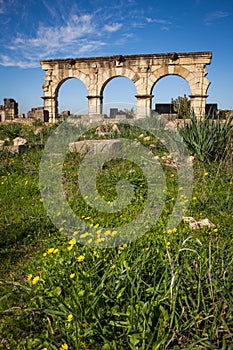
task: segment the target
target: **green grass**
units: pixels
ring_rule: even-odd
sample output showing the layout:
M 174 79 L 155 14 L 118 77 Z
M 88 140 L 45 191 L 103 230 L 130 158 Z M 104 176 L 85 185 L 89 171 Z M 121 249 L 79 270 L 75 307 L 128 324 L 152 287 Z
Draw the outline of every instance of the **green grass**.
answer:
M 230 155 L 221 160 L 206 163 L 194 160 L 194 189 L 192 199 L 185 215 L 199 219 L 207 217 L 216 225 L 215 229 L 192 230 L 184 221 L 171 231 L 166 232 L 166 223 L 177 196 L 177 182 L 176 171 L 163 164 L 167 183 L 166 202 L 161 216 L 151 229 L 134 242 L 114 248 L 97 248 L 78 244 L 66 237 L 65 232 L 57 230 L 47 215 L 39 192 L 38 171 L 42 150 L 30 148 L 27 152 L 19 155 L 1 152 L 0 195 L 1 214 L 0 225 L 0 348 L 18 350 L 27 349 L 66 349 L 66 343 L 69 350 L 99 350 L 212 349 L 232 349 L 233 337 L 233 298 L 232 294 L 233 272 L 232 203 L 232 162 Z M 77 176 L 81 158 L 74 154 L 68 154 L 63 169 L 63 181 L 69 203 L 75 213 L 98 229 L 106 222 L 110 232 L 113 226 L 120 226 L 136 216 L 143 206 L 147 192 L 146 180 L 139 168 L 130 162 L 114 161 L 107 164 L 97 176 L 97 187 L 100 195 L 110 202 L 116 198 L 115 184 L 124 177 L 132 182 L 136 194 L 133 198 L 133 203 L 119 213 L 109 215 L 98 213 L 87 205 L 78 191 Z M 152 138 L 144 142 L 140 136 L 140 131 L 127 129 L 124 136 L 138 140 L 148 146 L 153 142 L 155 154 L 164 155 L 164 149 L 158 141 Z M 36 142 L 31 129 L 23 129 L 24 134 L 31 135 L 30 144 Z M 47 130 L 42 138 L 44 143 L 51 131 Z

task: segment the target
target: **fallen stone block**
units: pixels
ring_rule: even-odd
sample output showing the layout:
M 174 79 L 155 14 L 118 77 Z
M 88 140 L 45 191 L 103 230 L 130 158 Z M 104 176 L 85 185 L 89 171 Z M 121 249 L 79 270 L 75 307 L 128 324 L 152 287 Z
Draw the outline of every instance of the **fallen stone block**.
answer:
M 75 142 L 69 144 L 69 151 L 72 152 L 76 152 L 82 154 L 80 155 L 84 155 L 90 151 L 94 154 L 103 153 L 115 152 L 121 150 L 122 145 L 121 141 L 116 139 L 111 139 L 113 140 L 86 140 Z

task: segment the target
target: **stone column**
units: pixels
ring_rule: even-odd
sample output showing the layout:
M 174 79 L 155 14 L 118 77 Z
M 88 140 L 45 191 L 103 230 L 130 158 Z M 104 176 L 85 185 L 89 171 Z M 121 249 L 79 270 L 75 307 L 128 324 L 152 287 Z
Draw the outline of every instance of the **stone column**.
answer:
M 51 123 L 55 123 L 56 121 L 56 117 L 58 114 L 57 99 L 55 97 L 51 96 L 45 96 L 41 98 L 44 100 L 44 110 L 48 112 L 49 118 L 49 122 Z
M 102 116 L 102 108 L 103 96 L 101 95 L 89 95 L 87 96 L 88 100 L 88 113 L 90 118 L 94 120 L 95 118 L 97 119 Z
M 137 98 L 137 107 L 136 118 L 145 118 L 151 115 L 151 106 L 153 95 L 138 95 L 134 96 Z
M 197 118 L 200 118 L 205 116 L 206 98 L 209 96 L 207 95 L 200 95 L 196 94 L 198 95 L 189 95 L 189 96 L 191 100 L 191 111 L 192 109 Z

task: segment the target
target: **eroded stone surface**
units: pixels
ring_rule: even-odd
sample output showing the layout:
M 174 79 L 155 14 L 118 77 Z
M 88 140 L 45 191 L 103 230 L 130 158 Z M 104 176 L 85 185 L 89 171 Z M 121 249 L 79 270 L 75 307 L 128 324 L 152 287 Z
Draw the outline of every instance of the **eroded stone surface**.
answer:
M 99 153 L 105 153 L 109 152 L 113 153 L 120 150 L 121 148 L 121 141 L 116 139 L 112 139 L 114 140 L 86 140 L 74 142 L 69 144 L 69 151 L 72 152 L 76 152 L 82 155 L 84 155 L 89 151 L 94 154 Z
M 13 139 L 13 142 L 14 146 L 18 146 L 27 145 L 28 143 L 29 142 L 25 139 L 21 137 L 15 137 L 17 138 Z
M 197 220 L 192 217 L 183 217 L 183 221 L 187 222 L 189 224 L 190 228 L 195 229 L 200 229 L 204 226 L 208 227 L 209 228 L 214 228 L 216 227 L 208 218 Z

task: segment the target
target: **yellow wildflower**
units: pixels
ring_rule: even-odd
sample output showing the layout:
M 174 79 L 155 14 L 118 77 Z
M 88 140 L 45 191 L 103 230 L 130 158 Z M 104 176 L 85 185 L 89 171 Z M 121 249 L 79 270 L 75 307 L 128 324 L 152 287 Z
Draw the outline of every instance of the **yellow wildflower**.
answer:
M 71 239 L 69 242 L 70 245 L 75 245 L 76 244 L 76 240 L 75 239 Z
M 214 232 L 218 232 L 218 228 L 216 228 L 212 231 Z
M 70 245 L 67 249 L 69 251 L 71 251 L 73 249 L 74 245 Z
M 57 253 L 58 252 L 58 248 L 56 248 L 55 250 L 54 248 L 53 254 Z
M 37 276 L 33 278 L 32 283 L 34 285 L 38 283 L 40 279 L 40 278 L 41 277 Z
M 75 275 L 75 273 L 71 273 L 73 274 L 70 274 L 70 278 L 73 279 L 74 279 Z
M 109 230 L 108 229 L 105 233 L 105 236 L 110 236 L 111 235 L 111 231 Z
M 86 232 L 80 235 L 81 240 L 82 238 L 86 238 L 86 237 L 90 236 L 90 233 Z
M 116 234 L 117 236 L 117 231 L 112 231 L 111 235 L 113 238 Z
M 96 243 L 100 243 L 105 241 L 105 238 L 98 238 L 96 241 Z
M 205 171 L 204 176 L 208 176 L 208 174 L 210 173 L 206 172 Z
M 29 274 L 27 278 L 27 280 L 31 280 L 33 276 L 31 275 L 33 274 Z
M 79 263 L 80 262 L 84 261 L 85 258 L 84 255 L 80 255 L 77 259 Z
M 119 250 L 124 250 L 127 246 L 127 244 L 123 244 L 123 245 L 118 247 Z
M 59 349 L 60 350 L 68 350 L 68 346 L 65 342 Z
M 113 270 L 116 266 L 117 265 L 112 265 L 111 267 Z
M 67 318 L 67 321 L 70 322 L 73 320 L 73 315 L 71 314 L 69 314 Z
M 49 248 L 47 252 L 48 254 L 52 254 L 53 253 L 55 248 Z

